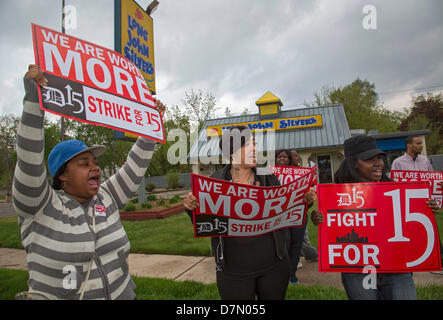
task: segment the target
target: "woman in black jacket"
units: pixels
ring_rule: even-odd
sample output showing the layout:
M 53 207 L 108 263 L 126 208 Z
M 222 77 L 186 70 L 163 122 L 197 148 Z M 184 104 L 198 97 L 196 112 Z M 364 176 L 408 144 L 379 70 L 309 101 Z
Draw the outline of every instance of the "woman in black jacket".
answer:
M 217 285 L 221 298 L 225 300 L 240 299 L 284 299 L 288 285 L 290 268 L 283 229 L 253 237 L 215 237 L 211 238 L 212 251 L 215 256 Z M 244 126 L 233 126 L 229 132 L 224 134 L 220 140 L 220 147 L 225 158 L 230 159 L 230 163 L 222 169 L 215 172 L 211 177 L 217 179 L 244 184 L 263 186 L 275 186 L 280 184 L 275 175 L 257 175 L 255 152 L 255 140 L 250 130 Z M 198 207 L 197 198 L 190 192 L 184 199 L 184 205 L 192 220 L 192 210 Z
M 391 181 L 386 175 L 383 157 L 386 154 L 377 147 L 376 141 L 373 137 L 364 135 L 359 135 L 347 139 L 344 143 L 345 158 L 335 174 L 334 178 L 336 183 L 384 182 Z M 349 299 L 354 300 L 376 300 L 380 299 L 387 300 L 417 300 L 415 285 L 413 279 L 412 273 L 377 273 L 376 289 L 364 287 L 364 279 L 368 275 L 363 273 L 342 273 L 341 277 L 344 288 Z M 434 199 L 429 199 L 426 204 L 430 207 L 434 214 L 438 214 L 438 207 Z M 323 214 L 319 213 L 319 222 L 322 223 L 324 219 Z

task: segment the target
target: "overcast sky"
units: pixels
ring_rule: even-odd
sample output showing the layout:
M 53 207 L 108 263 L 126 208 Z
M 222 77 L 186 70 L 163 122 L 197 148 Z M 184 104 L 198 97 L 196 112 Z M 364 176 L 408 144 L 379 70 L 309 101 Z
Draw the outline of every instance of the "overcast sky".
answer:
M 258 112 L 254 102 L 269 90 L 282 99 L 285 108 L 292 108 L 314 99 L 313 94 L 324 86 L 343 86 L 350 83 L 358 77 L 374 83 L 384 105 L 394 111 L 410 106 L 411 96 L 424 92 L 423 87 L 435 92 L 443 91 L 443 0 L 394 0 L 390 1 L 326 0 L 160 0 L 160 5 L 154 13 L 154 30 L 157 95 L 166 105 L 181 105 L 181 101 L 191 89 L 213 93 L 221 110 L 228 106 L 235 113 L 240 113 L 246 106 L 252 114 Z M 29 63 L 34 63 L 31 28 L 31 22 L 56 30 L 61 30 L 61 0 L 0 0 L 0 113 L 21 114 L 21 103 L 24 92 L 22 79 Z M 66 0 L 66 4 L 77 7 L 78 28 L 66 33 L 108 48 L 114 49 L 114 0 Z M 376 29 L 365 29 L 361 23 L 367 14 L 362 11 L 367 4 L 376 8 Z M 137 0 L 144 9 L 151 0 Z

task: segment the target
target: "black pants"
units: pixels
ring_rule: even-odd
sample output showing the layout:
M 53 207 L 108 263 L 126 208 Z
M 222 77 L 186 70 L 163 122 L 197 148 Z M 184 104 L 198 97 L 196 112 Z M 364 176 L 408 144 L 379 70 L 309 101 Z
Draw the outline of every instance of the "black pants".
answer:
M 296 274 L 297 268 L 300 258 L 301 250 L 307 223 L 305 223 L 305 226 L 297 228 L 288 228 L 284 229 L 285 233 L 286 241 L 286 245 L 290 261 L 291 268 L 290 275 L 290 281 L 296 281 L 297 279 Z
M 281 300 L 285 298 L 289 277 L 289 262 L 286 257 L 285 257 L 271 270 L 259 276 L 250 278 L 240 277 L 225 276 L 222 271 L 217 271 L 216 275 L 218 289 L 222 300 L 253 300 L 256 298 L 259 300 Z

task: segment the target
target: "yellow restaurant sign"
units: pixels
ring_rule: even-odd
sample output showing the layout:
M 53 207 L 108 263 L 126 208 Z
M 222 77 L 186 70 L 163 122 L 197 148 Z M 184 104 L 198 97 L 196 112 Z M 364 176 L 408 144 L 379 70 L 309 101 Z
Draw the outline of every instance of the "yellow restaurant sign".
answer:
M 115 50 L 122 54 L 126 58 L 133 62 L 141 72 L 146 81 L 146 83 L 152 93 L 156 94 L 155 77 L 154 48 L 153 29 L 153 20 L 134 0 L 114 0 L 115 14 Z
M 242 125 L 247 126 L 253 131 L 280 130 L 286 130 L 307 128 L 314 127 L 322 127 L 322 115 L 314 115 L 312 116 L 306 116 L 291 118 L 272 119 L 249 122 L 237 123 L 224 125 L 212 126 L 207 126 L 207 136 L 219 136 L 223 134 L 223 132 L 233 126 L 237 126 Z

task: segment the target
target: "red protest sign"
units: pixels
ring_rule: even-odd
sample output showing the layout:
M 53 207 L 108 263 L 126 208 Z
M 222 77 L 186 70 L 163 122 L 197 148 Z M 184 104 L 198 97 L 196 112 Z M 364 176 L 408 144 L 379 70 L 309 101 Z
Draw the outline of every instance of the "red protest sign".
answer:
M 312 171 L 313 173 L 314 178 L 313 182 L 314 186 L 317 182 L 316 175 L 316 167 L 311 168 L 307 167 L 284 166 L 275 165 L 271 165 L 270 168 L 270 173 L 276 175 L 279 180 L 281 185 L 283 185 L 293 181 L 298 178 Z
M 401 182 L 408 181 L 415 182 L 413 181 L 421 182 L 425 182 L 429 183 L 431 190 L 431 198 L 436 201 L 441 210 L 443 206 L 443 190 L 442 186 L 443 182 L 443 172 L 435 171 L 423 171 L 401 170 L 391 170 L 390 175 L 392 180 Z
M 266 187 L 239 184 L 210 178 L 198 175 L 192 174 L 192 191 L 199 203 L 199 207 L 193 211 L 195 237 L 221 236 L 230 237 L 249 237 L 263 234 L 287 227 L 299 227 L 304 226 L 306 219 L 306 212 L 307 206 L 304 201 L 305 195 L 309 190 L 312 183 L 313 176 L 311 172 L 284 186 Z
M 154 106 L 154 100 L 144 79 L 139 70 L 133 63 L 116 52 L 94 44 L 56 31 L 32 24 L 35 59 L 37 65 L 41 66 L 49 85 L 39 88 L 41 108 L 52 113 L 65 117 L 143 136 L 156 141 L 165 143 L 165 136 L 162 117 L 160 113 Z
M 385 183 L 326 184 L 318 184 L 318 197 L 319 209 L 324 215 L 324 222 L 319 225 L 319 272 L 361 272 L 364 266 L 374 266 L 378 272 L 407 272 L 441 270 L 441 263 L 438 232 L 433 214 L 426 202 L 430 197 L 429 185 L 425 183 L 405 183 L 387 182 Z

